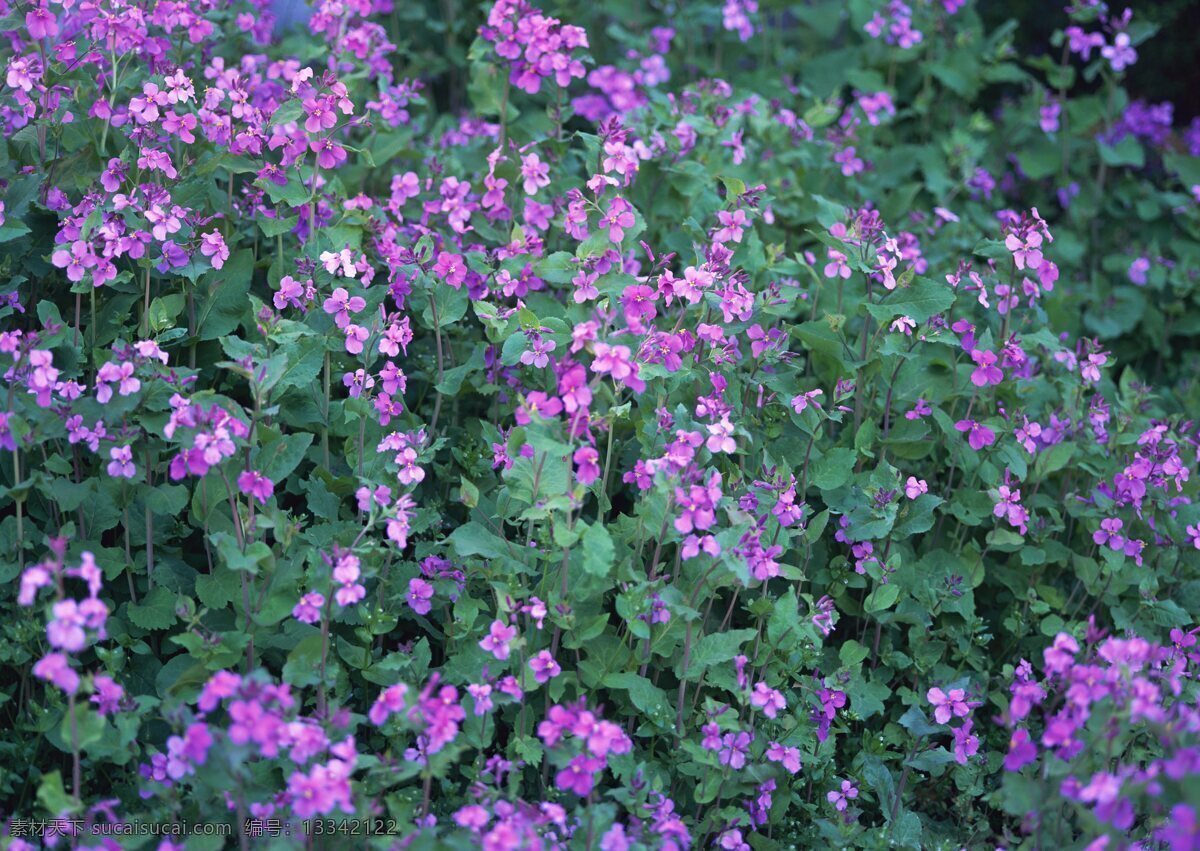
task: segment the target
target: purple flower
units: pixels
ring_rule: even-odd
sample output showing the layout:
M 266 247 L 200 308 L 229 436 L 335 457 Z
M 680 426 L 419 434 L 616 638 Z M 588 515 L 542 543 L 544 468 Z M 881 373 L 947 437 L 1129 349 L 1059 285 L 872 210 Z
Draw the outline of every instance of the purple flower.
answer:
M 752 738 L 749 733 L 743 731 L 736 733 L 727 733 L 721 738 L 722 746 L 718 754 L 720 764 L 728 766 L 736 770 L 740 770 L 746 765 L 749 748 Z
M 979 748 L 979 738 L 971 734 L 974 721 L 967 719 L 961 727 L 953 730 L 955 759 L 960 764 L 966 765 L 969 756 L 976 754 Z
M 132 461 L 132 450 L 130 446 L 112 447 L 109 453 L 111 460 L 107 467 L 108 474 L 115 478 L 123 478 L 132 479 L 136 473 L 136 469 Z
M 840 789 L 831 791 L 827 793 L 827 800 L 834 805 L 836 810 L 843 813 L 848 807 L 850 801 L 856 799 L 859 794 L 858 788 L 849 780 L 843 780 L 840 785 Z
M 1018 729 L 1013 732 L 1010 740 L 1009 749 L 1004 761 L 1004 766 L 1007 771 L 1016 772 L 1026 765 L 1034 761 L 1037 757 L 1037 749 L 1026 730 Z

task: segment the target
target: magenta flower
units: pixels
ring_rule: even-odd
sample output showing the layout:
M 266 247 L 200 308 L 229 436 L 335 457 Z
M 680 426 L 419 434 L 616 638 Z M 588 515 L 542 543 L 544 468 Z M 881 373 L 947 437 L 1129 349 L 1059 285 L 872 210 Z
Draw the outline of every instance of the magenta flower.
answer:
M 960 764 L 965 765 L 969 757 L 977 753 L 979 748 L 979 740 L 977 736 L 972 735 L 973 721 L 968 718 L 962 726 L 953 730 L 955 759 Z
M 1004 378 L 1004 372 L 996 366 L 997 358 L 996 354 L 990 351 L 977 349 L 969 353 L 972 359 L 977 365 L 971 376 L 972 383 L 978 387 L 1001 384 Z
M 310 592 L 302 597 L 292 610 L 293 617 L 303 623 L 312 624 L 317 623 L 320 619 L 322 610 L 326 601 L 325 596 L 317 592 Z
M 370 722 L 376 726 L 382 726 L 390 716 L 402 710 L 405 706 L 406 686 L 398 683 L 391 686 L 381 692 L 369 711 L 368 716 Z
M 768 761 L 780 763 L 789 773 L 795 774 L 802 770 L 799 748 L 785 746 L 777 742 L 770 742 L 765 755 Z
M 932 409 L 926 400 L 919 398 L 916 402 L 913 409 L 905 413 L 906 419 L 913 420 L 919 420 L 932 413 Z
M 561 791 L 572 792 L 581 797 L 586 797 L 591 791 L 594 785 L 596 776 L 604 766 L 604 760 L 580 754 L 576 756 L 561 770 L 555 776 L 555 786 Z
M 491 625 L 487 636 L 479 642 L 479 646 L 486 651 L 491 653 L 497 659 L 503 661 L 508 659 L 511 652 L 509 643 L 516 637 L 517 631 L 515 626 L 506 625 L 503 621 L 495 620 Z
M 116 713 L 119 709 L 125 693 L 123 687 L 106 675 L 95 675 L 92 680 L 93 694 L 89 701 L 97 706 L 97 714 L 104 716 Z
M 585 446 L 576 450 L 573 455 L 573 460 L 576 466 L 576 479 L 581 485 L 588 486 L 599 478 L 601 471 L 599 464 L 599 452 L 593 447 Z
M 542 650 L 529 661 L 528 666 L 534 673 L 535 680 L 539 683 L 545 683 L 561 674 L 561 667 L 555 660 L 548 650 Z
M 52 38 L 58 34 L 59 30 L 57 18 L 46 6 L 38 5 L 26 13 L 25 20 L 29 35 L 32 39 L 37 40 Z
M 406 599 L 408 604 L 418 615 L 426 615 L 432 610 L 431 602 L 435 593 L 433 586 L 425 580 L 419 577 L 410 579 Z
M 239 490 L 245 495 L 256 499 L 264 506 L 273 494 L 274 484 L 271 479 L 267 478 L 257 471 L 248 470 L 242 472 L 237 479 Z
M 757 682 L 750 698 L 751 706 L 762 709 L 765 716 L 769 718 L 776 718 L 779 711 L 786 709 L 786 700 L 781 692 L 771 688 L 764 682 Z
M 995 433 L 989 428 L 973 420 L 960 420 L 955 425 L 956 430 L 968 433 L 968 442 L 972 449 L 977 451 L 987 446 L 994 444 L 996 437 Z

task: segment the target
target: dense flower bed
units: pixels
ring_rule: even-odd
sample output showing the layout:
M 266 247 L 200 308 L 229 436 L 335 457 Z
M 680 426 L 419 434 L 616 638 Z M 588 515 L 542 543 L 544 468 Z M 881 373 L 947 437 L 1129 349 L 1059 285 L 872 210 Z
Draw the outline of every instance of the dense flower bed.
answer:
M 1197 705 L 1200 515 L 1191 468 L 1200 456 L 1194 375 L 1200 319 L 1200 120 L 1177 125 L 1170 105 L 1131 100 L 1121 83 L 1155 28 L 1128 10 L 1074 0 L 1044 51 L 1017 56 L 1010 28 L 987 33 L 965 0 L 560 4 L 326 0 L 280 19 L 260 0 L 1 2 L 5 78 L 0 100 L 0 356 L 7 388 L 0 424 L 1 599 L 0 847 L 710 848 L 1200 847 L 1200 709 Z M 200 823 L 229 825 L 228 837 L 185 835 Z M 100 833 L 151 829 L 174 836 L 102 837 Z

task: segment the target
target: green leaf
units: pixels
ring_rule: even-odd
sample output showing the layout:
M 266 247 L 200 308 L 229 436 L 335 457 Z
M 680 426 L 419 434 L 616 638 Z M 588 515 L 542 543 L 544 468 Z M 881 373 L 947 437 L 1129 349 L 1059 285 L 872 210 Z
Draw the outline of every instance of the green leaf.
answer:
M 248 295 L 253 274 L 253 255 L 248 249 L 237 252 L 227 263 L 222 270 L 214 270 L 205 276 L 207 283 L 197 315 L 197 333 L 201 341 L 215 340 L 232 332 L 248 312 L 249 306 Z
M 948 285 L 931 279 L 917 277 L 908 287 L 896 289 L 881 303 L 867 305 L 867 309 L 875 319 L 881 322 L 888 322 L 899 316 L 907 316 L 919 324 L 950 308 L 955 299 L 955 295 Z
M 691 654 L 688 673 L 699 671 L 711 666 L 726 663 L 740 654 L 742 645 L 754 639 L 758 633 L 756 629 L 740 629 L 706 635 L 697 642 Z
M 279 235 L 287 233 L 294 229 L 298 222 L 298 216 L 294 216 L 274 218 L 268 218 L 261 215 L 256 219 L 260 229 L 265 236 L 269 238 L 273 238 Z
M 202 604 L 211 609 L 222 609 L 237 599 L 240 583 L 237 574 L 231 571 L 219 570 L 213 574 L 200 574 L 195 581 L 195 591 Z
M 1040 479 L 1045 477 L 1065 467 L 1073 457 L 1076 447 L 1073 442 L 1062 442 L 1054 445 L 1038 455 L 1034 465 L 1035 476 Z
M 262 382 L 263 388 L 279 394 L 292 387 L 304 389 L 314 386 L 318 374 L 323 366 L 324 348 L 321 341 L 314 339 L 300 341 L 286 347 L 282 353 L 271 358 L 267 363 L 267 373 Z
M 867 658 L 870 653 L 869 649 L 855 640 L 851 639 L 841 646 L 839 650 L 839 659 L 843 666 L 850 667 L 857 665 Z
M 867 612 L 872 613 L 883 611 L 894 605 L 900 595 L 900 588 L 894 584 L 879 585 L 865 600 L 864 607 Z
M 453 546 L 459 556 L 479 555 L 488 558 L 497 558 L 507 554 L 509 548 L 505 541 L 495 534 L 482 524 L 477 522 L 470 522 L 458 528 L 450 535 L 448 540 Z
M 1101 159 L 1107 165 L 1116 167 L 1125 166 L 1140 168 L 1145 165 L 1145 153 L 1143 147 L 1133 135 L 1127 135 L 1113 147 L 1102 142 L 1097 142 Z
M 595 523 L 586 530 L 582 536 L 583 556 L 583 566 L 585 571 L 597 576 L 607 576 L 611 572 L 614 556 L 614 546 L 610 535 L 603 523 Z
M 176 594 L 161 586 L 153 589 L 137 603 L 130 603 L 127 608 L 127 616 L 130 621 L 142 630 L 150 631 L 166 629 L 176 622 L 175 608 Z
M 632 672 L 612 673 L 605 677 L 603 684 L 606 688 L 627 691 L 634 706 L 651 721 L 660 726 L 672 722 L 672 717 L 667 698 L 666 692 L 651 683 L 649 679 Z
M 930 723 L 924 712 L 917 705 L 909 708 L 899 720 L 900 725 L 911 732 L 916 737 L 926 736 L 940 732 L 941 726 Z
M 819 490 L 834 490 L 845 484 L 853 474 L 856 458 L 856 454 L 853 450 L 842 447 L 836 447 L 830 450 L 813 465 L 813 483 Z
M 188 499 L 188 489 L 181 485 L 168 485 L 158 485 L 145 494 L 145 500 L 152 513 L 159 516 L 176 516 L 186 507 Z
M 302 460 L 315 436 L 310 432 L 300 432 L 279 437 L 263 444 L 254 457 L 254 464 L 258 471 L 277 484 L 283 482 L 289 474 L 293 472 Z M 270 433 L 265 428 L 262 433 Z

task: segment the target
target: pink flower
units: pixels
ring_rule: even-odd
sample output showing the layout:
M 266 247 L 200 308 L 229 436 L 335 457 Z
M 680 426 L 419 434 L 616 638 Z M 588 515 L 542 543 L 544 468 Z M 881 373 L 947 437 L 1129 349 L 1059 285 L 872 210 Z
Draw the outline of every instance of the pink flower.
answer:
M 780 691 L 771 688 L 764 682 L 757 682 L 750 698 L 751 706 L 762 709 L 765 716 L 769 718 L 776 718 L 779 711 L 786 709 L 786 700 Z
M 780 763 L 790 774 L 797 774 L 802 768 L 799 749 L 795 747 L 787 747 L 777 742 L 770 742 L 765 755 L 768 761 Z
M 816 400 L 823 395 L 823 391 L 819 389 L 809 391 L 793 397 L 791 405 L 797 414 L 801 413 L 810 406 L 818 410 L 822 407 Z
M 211 258 L 211 262 L 214 269 L 220 270 L 230 255 L 230 251 L 219 231 L 213 230 L 212 232 L 202 235 L 201 240 L 200 252 L 204 256 Z
M 632 207 L 623 197 L 617 196 L 610 201 L 606 212 L 601 218 L 599 224 L 603 227 L 608 229 L 610 243 L 619 244 L 623 241 L 626 229 L 632 228 L 635 224 L 636 220 Z
M 441 250 L 433 267 L 433 272 L 454 289 L 459 289 L 466 279 L 467 268 L 463 256 Z
M 638 376 L 638 364 L 632 360 L 632 353 L 628 347 L 619 345 L 613 346 L 603 343 L 596 343 L 594 348 L 595 356 L 591 368 L 594 373 L 601 374 L 610 374 L 615 381 L 625 384 L 638 393 L 644 392 L 646 385 Z
M 962 689 L 952 689 L 948 694 L 938 687 L 929 688 L 926 696 L 928 701 L 935 707 L 935 720 L 940 724 L 947 724 L 952 717 L 964 717 L 970 713 L 971 708 L 966 699 L 966 692 Z
M 506 625 L 503 621 L 495 620 L 490 627 L 489 634 L 479 642 L 479 646 L 486 651 L 491 653 L 497 659 L 503 661 L 508 659 L 511 651 L 509 643 L 516 637 L 517 631 L 515 626 Z
M 32 671 L 35 677 L 50 682 L 60 689 L 68 694 L 73 694 L 77 691 L 79 684 L 79 677 L 71 668 L 67 657 L 61 653 L 55 652 L 46 655 L 35 664 Z
M 335 315 L 335 323 L 338 328 L 344 328 L 350 324 L 350 314 L 362 311 L 366 305 L 365 299 L 357 296 L 351 297 L 345 288 L 339 287 L 334 289 L 330 297 L 326 298 L 322 305 L 325 313 Z
M 905 494 L 910 500 L 914 500 L 924 494 L 928 493 L 928 486 L 925 480 L 910 476 L 907 480 L 904 488 Z
M 1112 68 L 1118 74 L 1137 61 L 1138 53 L 1132 46 L 1130 36 L 1124 32 L 1116 34 L 1111 45 L 1106 45 L 1101 48 L 1101 55 L 1109 61 Z
M 520 170 L 523 181 L 523 188 L 527 195 L 535 195 L 539 189 L 550 184 L 549 171 L 549 165 L 541 162 L 538 154 L 534 152 L 522 157 Z
M 1043 238 L 1039 231 L 1033 230 L 1028 232 L 1023 240 L 1015 233 L 1011 233 L 1006 237 L 1005 245 L 1012 254 L 1017 269 L 1037 269 L 1043 260 L 1041 249 Z
M 837 278 L 848 279 L 852 276 L 852 271 L 847 263 L 847 255 L 839 251 L 832 249 L 828 249 L 828 257 L 830 262 L 826 264 L 823 271 L 826 278 Z

